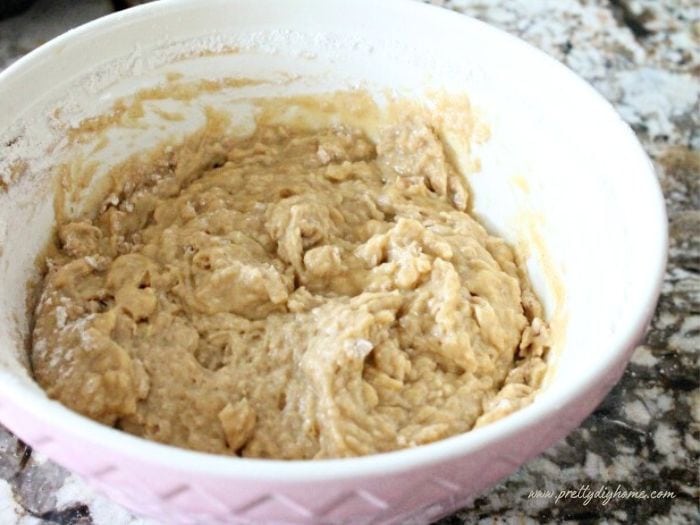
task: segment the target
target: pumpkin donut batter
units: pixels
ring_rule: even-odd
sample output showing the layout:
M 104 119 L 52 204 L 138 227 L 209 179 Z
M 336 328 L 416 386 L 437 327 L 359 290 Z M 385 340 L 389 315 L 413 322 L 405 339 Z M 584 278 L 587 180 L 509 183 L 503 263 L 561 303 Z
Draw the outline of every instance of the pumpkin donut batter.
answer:
M 436 127 L 422 116 L 410 115 L 386 124 L 376 141 L 351 126 L 336 125 L 320 129 L 262 124 L 247 138 L 191 141 L 166 153 L 161 161 L 131 172 L 127 183 L 90 216 L 60 222 L 36 312 L 31 358 L 36 378 L 49 395 L 86 416 L 151 440 L 202 451 L 265 458 L 306 459 L 364 455 L 419 445 L 461 433 L 498 418 L 528 403 L 542 381 L 547 335 L 540 305 L 509 245 L 489 233 L 467 212 L 469 195 L 462 176 L 452 164 Z

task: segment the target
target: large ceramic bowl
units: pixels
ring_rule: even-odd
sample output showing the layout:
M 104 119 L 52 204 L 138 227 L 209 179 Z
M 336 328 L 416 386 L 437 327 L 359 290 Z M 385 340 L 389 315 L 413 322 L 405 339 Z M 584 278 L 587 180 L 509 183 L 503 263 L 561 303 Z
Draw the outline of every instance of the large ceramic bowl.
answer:
M 165 523 L 423 523 L 456 509 L 578 426 L 619 378 L 654 309 L 665 263 L 666 223 L 663 201 L 652 167 L 630 129 L 593 89 L 558 63 L 520 41 L 476 20 L 416 2 L 359 0 L 178 0 L 158 2 L 102 18 L 49 42 L 0 73 L 0 132 L 2 136 L 0 205 L 0 420 L 22 439 L 135 512 L 161 519 Z M 34 261 L 49 235 L 53 216 L 51 165 L 67 158 L 66 126 L 108 107 L 115 99 L 164 79 L 168 71 L 189 78 L 247 77 L 271 79 L 269 86 L 239 85 L 238 97 L 295 91 L 321 91 L 359 85 L 371 90 L 393 89 L 418 98 L 426 89 L 467 93 L 492 137 L 475 151 L 483 167 L 468 180 L 475 194 L 475 211 L 491 230 L 526 248 L 531 276 L 557 331 L 549 382 L 531 405 L 488 426 L 426 446 L 363 458 L 314 461 L 275 461 L 219 457 L 148 442 L 91 421 L 48 399 L 26 371 L 26 337 L 30 326 L 26 293 L 28 280 L 35 276 Z M 156 127 L 136 130 L 138 141 L 121 141 L 133 149 L 165 132 Z M 123 151 L 94 150 L 93 157 L 106 166 L 128 153 Z

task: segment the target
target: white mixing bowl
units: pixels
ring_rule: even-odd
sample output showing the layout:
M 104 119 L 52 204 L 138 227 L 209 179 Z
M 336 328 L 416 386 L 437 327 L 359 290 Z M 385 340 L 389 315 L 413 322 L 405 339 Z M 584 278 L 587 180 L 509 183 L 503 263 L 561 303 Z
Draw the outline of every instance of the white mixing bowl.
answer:
M 653 169 L 631 130 L 594 90 L 560 64 L 517 39 L 470 18 L 415 2 L 359 0 L 175 0 L 158 2 L 108 16 L 67 33 L 36 50 L 0 74 L 0 130 L 2 142 L 0 202 L 0 420 L 25 441 L 136 512 L 160 518 L 166 523 L 423 523 L 456 509 L 578 426 L 617 381 L 637 340 L 643 335 L 658 296 L 666 255 L 666 220 L 663 201 Z M 118 97 L 163 80 L 166 72 L 179 72 L 186 78 L 230 76 L 273 79 L 269 87 L 240 86 L 239 96 L 334 89 L 360 85 L 374 91 L 387 87 L 418 98 L 427 88 L 467 93 L 491 132 L 491 139 L 477 150 L 482 172 L 470 176 L 476 211 L 490 229 L 515 243 L 529 243 L 531 277 L 551 316 L 562 319 L 551 380 L 532 405 L 486 427 L 426 446 L 368 457 L 304 462 L 229 458 L 182 450 L 133 437 L 89 420 L 48 399 L 26 371 L 26 339 L 29 328 L 26 281 L 35 276 L 34 261 L 48 237 L 53 219 L 52 166 L 71 154 L 61 124 L 104 110 Z M 156 125 L 150 130 L 124 130 L 122 149 L 93 155 L 104 167 L 164 134 Z

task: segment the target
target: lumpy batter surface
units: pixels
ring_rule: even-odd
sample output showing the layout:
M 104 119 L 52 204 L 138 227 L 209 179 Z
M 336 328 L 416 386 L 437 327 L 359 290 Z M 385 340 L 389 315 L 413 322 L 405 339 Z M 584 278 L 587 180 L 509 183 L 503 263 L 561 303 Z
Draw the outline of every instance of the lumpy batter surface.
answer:
M 486 231 L 467 211 L 469 194 L 433 124 L 419 117 L 409 116 L 386 124 L 374 141 L 356 129 L 339 125 L 315 130 L 267 124 L 245 139 L 196 140 L 167 152 L 154 164 L 132 164 L 118 189 L 92 215 L 60 223 L 36 315 L 31 358 L 36 378 L 50 396 L 89 417 L 146 438 L 201 451 L 267 458 L 324 458 L 363 455 L 418 445 L 461 433 L 502 416 L 529 402 L 543 377 L 546 334 L 540 307 L 509 245 Z

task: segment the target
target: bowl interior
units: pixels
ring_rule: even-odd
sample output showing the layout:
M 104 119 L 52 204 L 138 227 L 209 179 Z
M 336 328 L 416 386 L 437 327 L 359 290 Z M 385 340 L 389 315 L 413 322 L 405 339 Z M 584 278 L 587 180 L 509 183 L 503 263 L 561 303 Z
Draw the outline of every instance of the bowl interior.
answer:
M 475 211 L 489 229 L 525 249 L 530 276 L 554 324 L 556 345 L 551 380 L 532 406 L 509 418 L 522 418 L 569 402 L 628 348 L 652 308 L 665 253 L 665 224 L 662 200 L 650 165 L 629 129 L 593 90 L 557 63 L 520 42 L 478 22 L 412 2 L 387 1 L 378 6 L 369 0 L 356 1 L 351 9 L 340 1 L 238 1 L 164 2 L 114 16 L 69 33 L 15 64 L 0 76 L 0 124 L 7 153 L 0 162 L 0 171 L 7 183 L 0 186 L 0 384 L 28 399 L 43 400 L 43 394 L 27 374 L 24 357 L 28 327 L 26 283 L 35 276 L 34 260 L 47 239 L 53 222 L 52 167 L 77 151 L 66 146 L 64 126 L 107 110 L 116 99 L 163 82 L 174 73 L 184 79 L 235 77 L 267 80 L 267 84 L 243 86 L 198 98 L 185 109 L 187 120 L 161 128 L 114 130 L 112 145 L 99 151 L 81 150 L 85 157 L 100 162 L 95 177 L 121 158 L 166 136 L 186 133 L 201 123 L 204 104 L 220 105 L 246 115 L 245 97 L 328 91 L 361 86 L 377 94 L 387 87 L 402 95 L 420 98 L 432 89 L 467 94 L 476 112 L 490 129 L 490 139 L 472 152 L 481 162 L 481 171 L 469 175 Z M 174 108 L 179 101 L 159 100 L 152 107 Z M 49 402 L 46 410 L 62 410 Z M 464 435 L 465 443 L 478 437 Z

